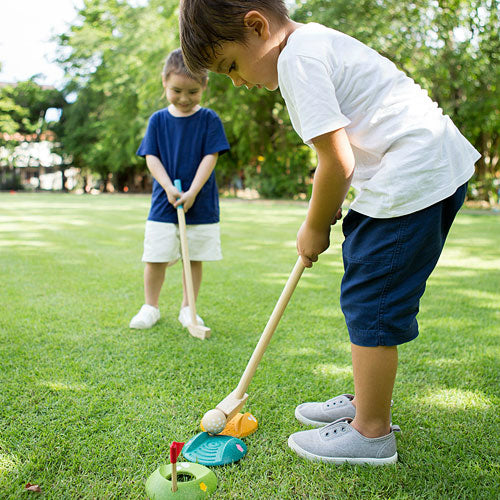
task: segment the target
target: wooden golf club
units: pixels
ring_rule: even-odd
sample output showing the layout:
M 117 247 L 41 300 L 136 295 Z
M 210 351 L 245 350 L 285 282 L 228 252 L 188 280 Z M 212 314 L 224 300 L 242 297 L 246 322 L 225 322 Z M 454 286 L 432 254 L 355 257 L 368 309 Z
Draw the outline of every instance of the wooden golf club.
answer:
M 206 413 L 202 420 L 202 425 L 208 432 L 213 433 L 223 432 L 224 427 L 220 428 L 220 422 L 226 423 L 229 420 L 243 407 L 248 398 L 247 389 L 252 379 L 266 349 L 274 333 L 288 303 L 305 268 L 301 257 L 299 256 L 295 265 L 280 296 L 252 355 L 242 376 L 236 389 L 218 404 L 216 408 Z
M 188 247 L 185 216 L 184 210 L 182 205 L 177 206 L 177 212 L 181 245 L 183 268 L 186 289 L 191 317 L 191 324 L 186 325 L 190 334 L 196 338 L 205 339 L 210 337 L 211 329 L 203 325 L 199 325 L 197 321 L 196 309 L 194 291 Z M 176 179 L 173 184 L 179 192 L 182 192 L 180 179 Z

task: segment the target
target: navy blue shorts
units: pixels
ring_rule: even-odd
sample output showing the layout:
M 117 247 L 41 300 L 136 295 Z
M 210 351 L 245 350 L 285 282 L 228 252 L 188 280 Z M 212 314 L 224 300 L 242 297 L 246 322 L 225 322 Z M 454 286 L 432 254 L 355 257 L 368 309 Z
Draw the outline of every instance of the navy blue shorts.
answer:
M 464 201 L 467 188 L 465 183 L 450 197 L 418 212 L 399 217 L 384 219 L 375 219 L 350 210 L 344 219 L 342 228 L 345 238 L 342 248 L 345 273 L 342 280 L 340 302 L 346 321 L 351 342 L 356 345 L 373 347 L 383 345 L 388 346 L 402 344 L 418 336 L 417 314 L 419 310 L 419 302 L 424 292 L 427 279 L 438 262 L 445 240 L 455 216 Z

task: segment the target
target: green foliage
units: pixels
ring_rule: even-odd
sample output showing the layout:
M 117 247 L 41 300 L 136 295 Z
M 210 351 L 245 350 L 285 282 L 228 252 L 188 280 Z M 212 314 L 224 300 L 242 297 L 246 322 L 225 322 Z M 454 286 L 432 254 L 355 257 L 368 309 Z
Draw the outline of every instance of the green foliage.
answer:
M 12 135 L 18 131 L 24 120 L 26 120 L 28 115 L 28 110 L 18 105 L 12 97 L 8 95 L 10 88 L 5 87 L 0 90 L 0 132 L 6 134 Z M 2 140 L 0 137 L 0 144 Z
M 293 130 L 282 98 L 279 93 L 256 89 L 249 92 L 247 89 L 234 87 L 230 79 L 222 75 L 214 74 L 210 78 L 205 104 L 217 111 L 223 121 L 231 148 L 230 152 L 220 158 L 216 170 L 220 186 L 230 185 L 236 177 L 243 177 L 246 187 L 255 187 L 262 196 L 276 198 L 289 198 L 301 193 L 306 193 L 311 165 L 310 151 Z
M 53 107 L 58 108 L 62 108 L 65 102 L 62 93 L 56 89 L 43 87 L 37 84 L 34 78 L 20 82 L 14 85 L 7 85 L 0 88 L 0 133 L 5 133 L 11 135 L 17 132 L 23 135 L 39 134 L 48 128 L 44 119 L 47 109 Z
M 177 3 L 152 0 L 147 7 L 133 7 L 126 3 L 115 0 L 87 0 L 79 12 L 80 22 L 60 37 L 61 51 L 60 62 L 66 68 L 68 83 L 64 91 L 68 95 L 77 95 L 76 101 L 66 107 L 63 114 L 60 132 L 63 148 L 72 151 L 77 166 L 86 167 L 106 178 L 110 173 L 122 178 L 121 184 L 132 180 L 134 173 L 145 169 L 144 161 L 134 155 L 146 127 L 147 117 L 162 104 L 160 72 L 163 60 L 168 52 L 177 46 L 177 19 L 174 14 Z
M 152 0 L 145 7 L 135 7 L 113 0 L 87 0 L 79 14 L 81 21 L 60 38 L 62 63 L 66 69 L 69 80 L 65 91 L 68 95 L 77 94 L 77 100 L 65 108 L 58 132 L 64 149 L 72 152 L 75 164 L 82 168 L 87 168 L 105 178 L 111 173 L 130 181 L 134 174 L 146 172 L 145 162 L 134 155 L 144 133 L 149 116 L 158 109 L 166 105 L 161 84 L 160 73 L 165 56 L 179 45 L 177 30 L 177 2 Z M 230 184 L 236 176 L 244 176 L 247 186 L 256 187 L 264 194 L 276 197 L 287 197 L 304 191 L 310 168 L 309 154 L 293 131 L 281 97 L 279 93 L 253 92 L 234 88 L 229 79 L 212 74 L 203 104 L 214 109 L 222 117 L 232 150 L 220 158 L 217 170 L 219 183 L 224 186 Z

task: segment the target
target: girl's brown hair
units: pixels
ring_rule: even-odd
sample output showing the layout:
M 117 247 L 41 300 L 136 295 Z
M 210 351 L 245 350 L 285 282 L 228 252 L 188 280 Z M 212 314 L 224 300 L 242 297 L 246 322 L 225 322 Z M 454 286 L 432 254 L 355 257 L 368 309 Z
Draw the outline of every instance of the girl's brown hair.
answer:
M 198 82 L 203 86 L 206 86 L 208 79 L 208 74 L 207 70 L 201 70 L 195 76 L 191 73 L 185 64 L 181 49 L 179 48 L 170 53 L 167 57 L 162 72 L 162 76 L 165 81 L 168 79 L 171 74 L 183 75 Z

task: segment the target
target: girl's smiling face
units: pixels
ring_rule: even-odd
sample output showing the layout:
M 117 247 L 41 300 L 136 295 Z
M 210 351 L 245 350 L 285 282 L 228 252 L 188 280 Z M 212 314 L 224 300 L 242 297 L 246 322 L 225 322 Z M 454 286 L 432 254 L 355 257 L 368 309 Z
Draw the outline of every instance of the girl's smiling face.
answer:
M 172 73 L 167 79 L 163 78 L 163 85 L 165 89 L 167 99 L 173 108 L 169 110 L 178 116 L 188 116 L 195 113 L 200 108 L 199 103 L 201 102 L 202 94 L 205 88 L 201 83 L 185 75 Z

